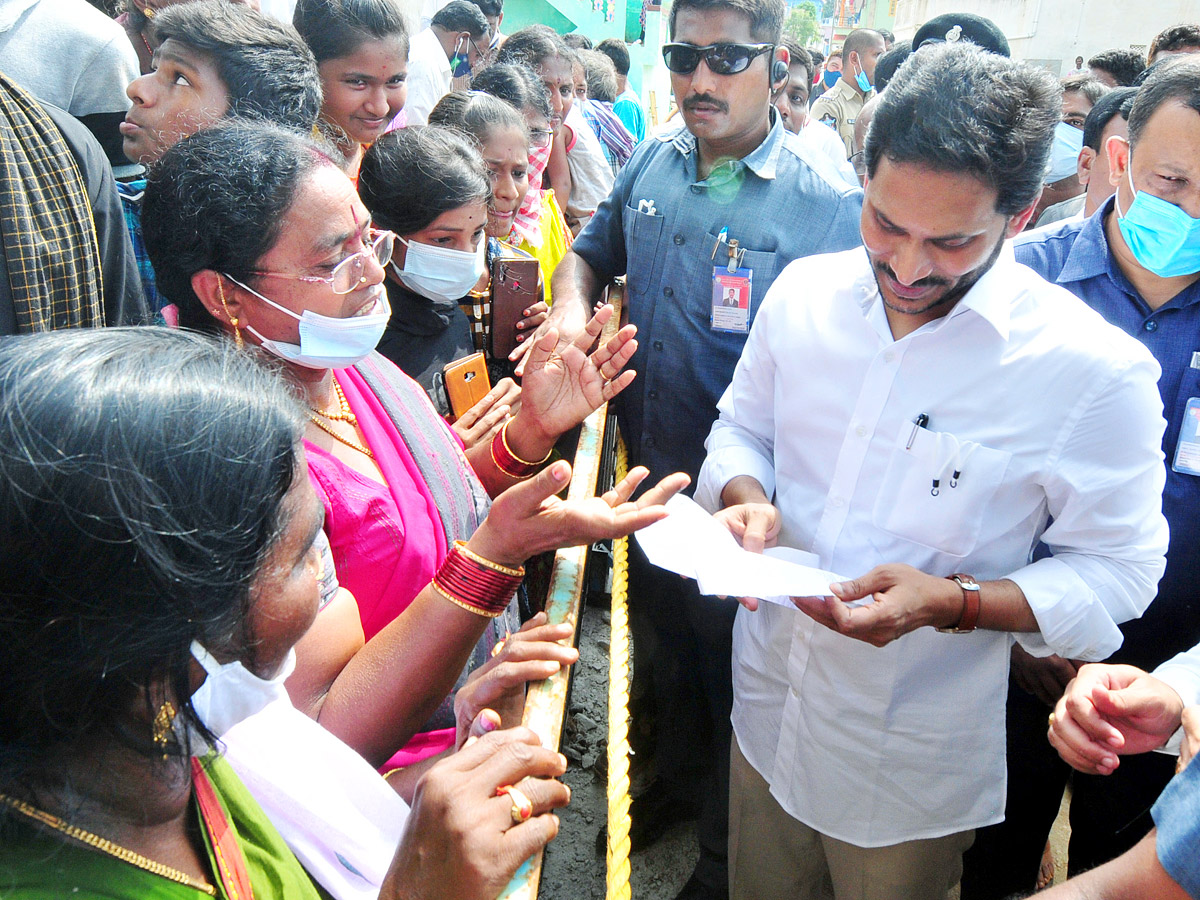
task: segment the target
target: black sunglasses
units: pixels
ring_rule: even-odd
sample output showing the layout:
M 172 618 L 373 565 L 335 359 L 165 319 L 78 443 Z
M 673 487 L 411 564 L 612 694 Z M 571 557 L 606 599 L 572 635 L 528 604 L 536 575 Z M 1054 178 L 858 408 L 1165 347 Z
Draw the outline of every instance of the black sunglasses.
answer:
M 662 46 L 663 59 L 668 69 L 675 74 L 690 74 L 695 70 L 702 57 L 713 74 L 726 75 L 737 74 L 747 69 L 753 59 L 774 49 L 775 45 L 771 43 L 746 44 L 727 42 L 722 42 L 704 46 L 698 46 L 686 43 L 668 43 Z

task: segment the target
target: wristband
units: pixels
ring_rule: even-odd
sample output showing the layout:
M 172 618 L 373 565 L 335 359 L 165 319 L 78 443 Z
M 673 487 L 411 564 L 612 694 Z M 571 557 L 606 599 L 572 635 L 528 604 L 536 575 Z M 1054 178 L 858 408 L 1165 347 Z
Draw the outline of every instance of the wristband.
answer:
M 503 474 L 516 479 L 526 479 L 536 473 L 553 455 L 553 448 L 541 461 L 531 462 L 518 457 L 511 449 L 507 442 L 506 435 L 507 429 L 513 420 L 509 419 L 502 428 L 498 430 L 491 443 L 491 456 L 494 463 Z
M 493 618 L 504 612 L 524 575 L 524 567 L 513 569 L 489 561 L 468 550 L 461 541 L 456 541 L 430 584 L 436 592 L 454 604 L 475 614 Z

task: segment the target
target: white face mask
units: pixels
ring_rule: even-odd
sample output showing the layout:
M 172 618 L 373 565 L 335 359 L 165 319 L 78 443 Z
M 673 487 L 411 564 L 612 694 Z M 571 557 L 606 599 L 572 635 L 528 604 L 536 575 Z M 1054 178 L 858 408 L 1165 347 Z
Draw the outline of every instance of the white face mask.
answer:
M 239 661 L 221 664 L 198 642 L 192 641 L 191 653 L 207 673 L 207 678 L 192 696 L 191 704 L 200 719 L 218 738 L 240 722 L 258 713 L 275 700 L 288 698 L 284 683 L 295 668 L 296 660 L 295 650 L 291 649 L 277 673 L 270 679 L 262 679 L 249 670 Z
M 299 321 L 300 345 L 268 339 L 248 324 L 246 330 L 257 338 L 265 350 L 288 362 L 312 369 L 339 369 L 355 365 L 374 350 L 385 330 L 392 312 L 382 283 L 375 286 L 372 311 L 361 315 L 344 318 L 328 317 L 306 309 L 299 315 L 271 300 L 257 291 L 226 275 L 234 283 L 274 308 Z
M 427 299 L 444 302 L 456 301 L 465 296 L 480 280 L 486 269 L 486 238 L 481 237 L 477 251 L 464 251 L 406 240 L 400 236 L 400 240 L 407 247 L 403 269 L 393 264 L 393 268 L 404 285 Z

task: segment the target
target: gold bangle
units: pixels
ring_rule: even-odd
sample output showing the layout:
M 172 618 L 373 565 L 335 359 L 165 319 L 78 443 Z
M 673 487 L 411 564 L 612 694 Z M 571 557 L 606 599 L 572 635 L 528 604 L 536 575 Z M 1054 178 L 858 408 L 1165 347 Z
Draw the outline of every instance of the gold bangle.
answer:
M 453 545 L 457 550 L 470 559 L 481 565 L 510 577 L 524 577 L 526 569 L 523 565 L 517 568 L 511 568 L 484 558 L 469 549 L 466 541 L 456 540 Z
M 476 615 L 488 618 L 495 618 L 501 615 L 506 611 L 503 609 L 497 612 L 490 612 L 468 604 L 453 596 L 434 581 L 430 583 L 431 587 L 440 595 L 455 605 Z
M 532 462 L 524 459 L 514 453 L 507 441 L 507 429 L 514 419 L 509 419 L 501 429 L 500 433 L 502 442 L 505 449 L 512 458 L 518 463 L 523 466 L 532 467 L 538 467 L 546 463 L 550 458 L 554 451 L 553 447 L 540 461 Z

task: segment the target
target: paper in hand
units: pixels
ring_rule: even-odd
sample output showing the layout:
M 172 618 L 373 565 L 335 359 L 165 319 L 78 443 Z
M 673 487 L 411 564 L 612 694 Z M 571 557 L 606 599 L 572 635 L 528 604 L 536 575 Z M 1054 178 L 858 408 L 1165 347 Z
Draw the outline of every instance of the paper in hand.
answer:
M 683 495 L 676 495 L 667 502 L 668 517 L 636 533 L 639 544 L 651 563 L 697 581 L 701 594 L 739 597 L 752 597 L 793 608 L 790 596 L 831 596 L 830 584 L 849 579 L 813 566 L 817 559 L 815 555 L 798 549 L 782 547 L 768 549 L 761 555 L 744 550 L 732 534 L 694 501 Z

